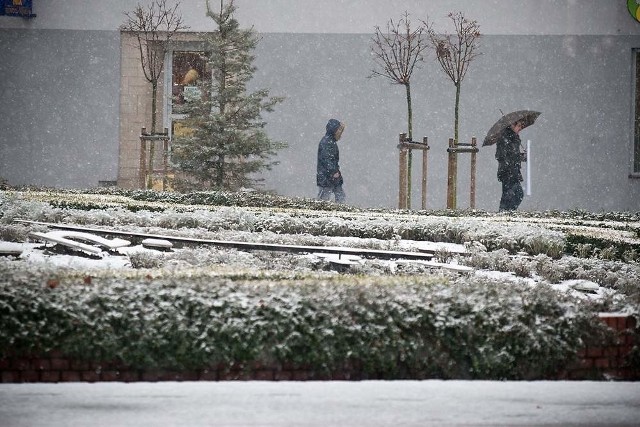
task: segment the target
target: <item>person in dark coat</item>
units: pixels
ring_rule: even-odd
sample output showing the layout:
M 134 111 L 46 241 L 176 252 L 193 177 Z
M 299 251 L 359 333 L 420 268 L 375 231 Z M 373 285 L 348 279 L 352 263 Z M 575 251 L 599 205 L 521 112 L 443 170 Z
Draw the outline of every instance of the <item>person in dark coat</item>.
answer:
M 342 187 L 343 183 L 343 177 L 340 170 L 339 163 L 339 150 L 337 142 L 341 137 L 345 124 L 335 119 L 330 119 L 326 126 L 326 132 L 324 136 L 320 141 L 318 146 L 317 163 L 317 185 L 319 189 L 318 199 L 323 200 L 330 200 L 332 192 L 335 197 L 335 202 L 342 203 L 345 201 L 346 197 Z
M 502 184 L 502 194 L 499 207 L 499 211 L 505 211 L 516 210 L 522 201 L 524 195 L 521 183 L 523 179 L 521 171 L 521 162 L 522 160 L 520 150 L 521 140 L 518 133 L 524 128 L 523 123 L 517 122 L 506 128 L 505 128 L 497 143 L 496 152 L 495 156 L 498 161 L 498 167 L 497 178 Z

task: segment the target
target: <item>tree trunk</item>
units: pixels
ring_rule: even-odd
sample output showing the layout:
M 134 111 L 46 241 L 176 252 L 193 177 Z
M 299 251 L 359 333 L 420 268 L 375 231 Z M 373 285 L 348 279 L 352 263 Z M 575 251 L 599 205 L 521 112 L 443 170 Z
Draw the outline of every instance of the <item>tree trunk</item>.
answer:
M 151 134 L 155 134 L 156 130 L 157 120 L 157 101 L 158 83 L 159 82 L 155 81 L 153 82 L 152 83 L 152 106 L 151 117 L 152 121 L 151 126 Z
M 226 109 L 226 104 L 225 100 L 226 92 L 226 82 L 227 74 L 226 59 L 223 60 L 220 66 L 219 87 L 219 91 L 218 114 L 222 117 L 224 116 Z M 224 190 L 224 181 L 226 165 L 225 163 L 226 159 L 225 154 L 220 154 L 218 158 L 218 167 L 216 179 L 216 187 L 220 190 Z M 220 153 L 224 153 L 223 141 L 220 137 L 218 149 Z M 225 135 L 225 126 L 224 124 L 220 131 L 220 136 Z M 221 13 L 222 15 L 223 1 L 221 0 Z
M 218 159 L 218 167 L 216 179 L 216 189 L 220 190 L 224 190 L 224 171 L 225 159 L 224 155 L 220 155 Z
M 460 96 L 461 82 L 457 82 L 456 85 L 455 109 L 454 118 L 454 147 L 457 147 L 459 142 L 459 106 Z M 452 175 L 451 186 L 452 198 L 451 202 L 452 204 L 451 208 L 456 210 L 457 206 L 457 153 L 453 153 L 452 164 Z
M 156 134 L 157 108 L 157 98 L 158 84 L 157 80 L 152 82 L 152 100 L 151 123 L 151 134 L 154 135 Z M 153 173 L 154 155 L 154 151 L 155 142 L 151 139 L 149 146 L 149 157 L 148 166 L 147 185 L 147 189 L 153 189 Z
M 410 149 L 408 150 L 407 179 L 407 209 L 411 209 L 412 187 L 412 178 L 411 180 L 412 172 L 412 150 Z M 412 134 L 412 107 L 411 96 L 410 83 L 405 84 L 406 89 L 406 93 L 408 114 L 408 135 L 409 141 L 413 141 Z
M 454 143 L 456 146 L 459 142 L 459 106 L 460 96 L 461 82 L 457 82 L 455 86 L 456 86 L 455 108 L 454 131 Z

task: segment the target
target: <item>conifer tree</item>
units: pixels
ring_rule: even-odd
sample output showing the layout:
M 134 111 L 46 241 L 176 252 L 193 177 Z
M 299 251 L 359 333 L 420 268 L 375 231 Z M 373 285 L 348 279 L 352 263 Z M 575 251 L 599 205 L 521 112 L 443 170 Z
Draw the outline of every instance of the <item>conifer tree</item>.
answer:
M 209 188 L 224 190 L 234 190 L 255 185 L 258 181 L 254 174 L 268 169 L 278 163 L 270 159 L 286 144 L 270 140 L 264 130 L 266 123 L 262 118 L 262 113 L 272 111 L 282 98 L 269 96 L 269 90 L 263 89 L 252 92 L 247 92 L 247 85 L 255 72 L 253 51 L 259 39 L 253 29 L 241 29 L 233 14 L 236 9 L 233 1 L 220 0 L 220 11 L 214 11 L 207 0 L 207 15 L 217 24 L 217 30 L 208 35 L 205 42 L 205 49 L 207 60 L 207 71 L 212 73 L 212 79 L 201 79 L 199 83 L 201 96 L 197 99 L 190 101 L 184 125 L 191 131 L 173 140 L 172 160 L 178 169 L 187 177 L 177 183 L 176 187 L 184 189 Z

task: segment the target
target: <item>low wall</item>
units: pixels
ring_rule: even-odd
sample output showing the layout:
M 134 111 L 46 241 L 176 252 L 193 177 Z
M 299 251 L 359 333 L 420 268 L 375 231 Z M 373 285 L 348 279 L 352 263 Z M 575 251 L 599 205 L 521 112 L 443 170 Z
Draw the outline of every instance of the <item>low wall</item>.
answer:
M 618 339 L 615 344 L 600 346 L 588 346 L 579 352 L 579 359 L 563 376 L 568 379 L 607 379 L 636 380 L 640 379 L 640 366 L 630 366 L 626 360 L 634 346 L 634 339 L 632 332 L 636 326 L 636 318 L 627 315 L 614 313 L 601 313 L 600 318 L 611 328 L 618 331 Z
M 71 359 L 59 352 L 54 351 L 44 356 L 5 358 L 0 360 L 0 382 L 5 383 L 34 382 L 83 382 L 116 381 L 128 382 L 145 381 L 218 381 L 241 380 L 282 381 L 327 380 L 356 380 L 377 379 L 370 376 L 366 376 L 357 368 L 343 370 L 331 373 L 317 372 L 310 368 L 291 366 L 264 366 L 260 365 L 245 367 L 221 365 L 208 369 L 188 371 L 177 371 L 152 369 L 144 370 L 132 369 L 117 363 L 80 361 Z M 635 318 L 624 314 L 604 313 L 599 316 L 607 325 L 618 332 L 617 342 L 608 345 L 587 347 L 579 352 L 579 360 L 563 372 L 558 373 L 557 379 L 580 380 L 640 380 L 640 366 L 630 366 L 627 357 L 635 345 L 632 331 L 637 327 Z

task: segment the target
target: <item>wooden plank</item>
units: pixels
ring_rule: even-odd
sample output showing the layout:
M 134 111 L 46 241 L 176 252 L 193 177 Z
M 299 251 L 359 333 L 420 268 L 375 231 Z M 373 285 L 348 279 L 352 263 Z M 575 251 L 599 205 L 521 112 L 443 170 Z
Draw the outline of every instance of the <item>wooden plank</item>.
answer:
M 151 238 L 168 240 L 175 243 L 212 245 L 243 250 L 259 250 L 301 253 L 311 253 L 315 252 L 343 254 L 384 259 L 412 259 L 429 260 L 433 258 L 433 253 L 426 253 L 355 248 L 341 247 L 317 246 L 287 245 L 278 244 L 243 242 L 221 240 L 190 238 L 123 231 L 111 229 L 91 228 L 71 225 L 16 219 L 13 222 L 45 226 L 52 228 L 97 233 L 143 239 Z
M 23 252 L 24 248 L 22 244 L 13 242 L 0 241 L 0 256 L 20 256 Z
M 84 251 L 93 254 L 98 254 L 103 253 L 101 249 L 97 247 L 68 239 L 55 235 L 49 235 L 46 233 L 35 232 L 31 232 L 27 235 L 31 238 L 33 238 L 50 243 L 58 244 L 66 246 L 73 249 L 78 250 Z

